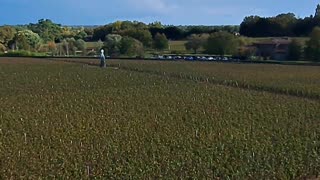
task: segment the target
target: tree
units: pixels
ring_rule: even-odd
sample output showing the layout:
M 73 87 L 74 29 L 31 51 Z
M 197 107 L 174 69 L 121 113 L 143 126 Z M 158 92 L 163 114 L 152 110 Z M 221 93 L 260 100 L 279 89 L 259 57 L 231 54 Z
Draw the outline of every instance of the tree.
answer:
M 6 47 L 4 45 L 0 43 L 0 52 L 4 52 L 6 49 Z
M 122 39 L 122 36 L 115 34 L 111 34 L 107 35 L 105 39 L 104 46 L 106 49 L 109 56 L 118 56 L 120 53 L 120 43 Z
M 39 48 L 42 42 L 42 40 L 39 35 L 35 33 L 30 30 L 22 30 L 17 32 L 14 38 L 15 45 L 20 49 L 29 50 L 37 50 L 37 48 Z
M 159 50 L 163 50 L 168 48 L 169 44 L 168 40 L 165 34 L 158 34 L 160 33 L 156 34 L 156 36 L 155 36 L 153 45 L 155 49 Z
M 293 39 L 289 46 L 289 53 L 287 59 L 290 60 L 296 61 L 301 59 L 302 55 L 302 45 L 298 40 L 294 39 L 294 41 Z
M 78 50 L 77 45 L 77 43 L 75 39 L 73 38 L 67 38 L 66 40 L 68 44 L 68 48 L 69 52 L 70 54 L 70 52 L 75 55 L 77 50 Z
M 57 44 L 56 46 L 55 42 L 51 41 L 52 42 L 48 42 L 48 50 L 52 53 L 52 57 L 54 55 L 57 50 Z
M 310 36 L 310 40 L 307 42 L 306 51 L 305 49 L 306 57 L 309 59 L 315 61 L 320 61 L 320 27 L 315 27 L 317 28 L 314 28 Z
M 96 51 L 100 51 L 101 49 L 104 45 L 104 44 L 100 39 L 96 44 L 95 49 Z
M 86 43 L 84 40 L 80 39 L 79 39 L 77 40 L 76 40 L 75 44 L 77 49 L 83 52 L 82 53 L 84 56 L 86 53 L 86 46 L 87 48 Z
M 192 34 L 192 35 L 188 37 L 188 41 L 185 44 L 186 49 L 189 50 L 193 50 L 195 54 L 196 54 L 198 50 L 202 47 L 203 47 L 209 36 L 208 34 L 204 34 L 200 35 Z
M 315 17 L 320 17 L 320 5 L 318 4 L 316 10 L 314 18 Z
M 226 32 L 217 32 L 212 34 L 211 34 L 207 41 L 205 45 L 205 49 L 207 53 L 212 54 L 220 55 L 233 54 L 237 52 L 238 48 L 238 44 L 237 39 L 233 34 Z
M 12 39 L 13 40 L 14 37 L 16 33 L 16 31 L 13 27 L 7 26 L 2 26 L 4 27 L 0 27 L 0 43 L 5 46 L 8 47 L 9 47 L 9 43 Z
M 144 46 L 146 47 L 150 47 L 152 44 L 152 36 L 150 32 L 151 31 L 149 31 L 145 29 L 128 29 L 121 32 L 122 37 L 123 36 L 128 36 L 138 40 L 143 43 Z
M 180 28 L 173 26 L 168 26 L 170 27 L 166 27 L 164 30 L 164 33 L 168 39 L 173 40 L 175 40 L 182 39 L 182 38 L 184 35 L 183 29 L 182 31 Z
M 139 41 L 133 38 L 129 37 L 125 37 L 121 39 L 120 44 L 120 53 L 124 55 L 133 56 L 143 56 L 144 52 L 143 48 L 143 44 Z
M 112 33 L 112 26 L 110 25 L 104 25 L 106 26 L 102 26 L 94 29 L 93 31 L 93 35 L 92 39 L 95 41 L 96 41 L 100 40 L 105 41 L 105 38 L 107 35 Z
M 32 24 L 32 23 L 28 25 L 28 29 L 29 29 L 38 34 L 44 41 L 44 42 L 53 41 L 60 41 L 62 38 L 62 31 L 61 26 L 62 25 L 53 23 L 51 20 L 47 19 L 40 19 L 37 24 Z
M 63 41 L 62 39 L 61 46 L 59 48 L 59 52 L 60 56 L 61 54 L 65 54 L 65 55 L 69 56 L 69 44 L 67 40 L 65 38 Z
M 258 16 L 247 16 L 249 17 L 245 17 L 243 21 L 240 25 L 240 34 L 246 36 L 255 36 L 255 31 L 256 23 L 259 21 L 260 17 Z

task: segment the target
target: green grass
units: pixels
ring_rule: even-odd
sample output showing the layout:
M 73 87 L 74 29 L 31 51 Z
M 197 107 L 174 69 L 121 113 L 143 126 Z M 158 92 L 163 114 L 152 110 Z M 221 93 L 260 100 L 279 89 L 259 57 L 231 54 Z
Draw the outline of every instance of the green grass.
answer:
M 40 179 L 84 179 L 89 178 L 116 179 L 186 179 L 190 178 L 201 179 L 291 179 L 318 176 L 320 171 L 320 121 L 320 101 L 270 93 L 247 90 L 194 81 L 190 79 L 172 77 L 165 74 L 151 74 L 143 71 L 139 72 L 126 70 L 125 66 L 135 67 L 172 72 L 180 71 L 210 75 L 211 71 L 206 70 L 201 63 L 171 64 L 163 64 L 149 65 L 144 62 L 112 61 L 108 63 L 121 65 L 120 69 L 107 68 L 103 69 L 78 63 L 66 63 L 62 61 L 55 61 L 28 59 L 0 59 L 0 179 Z M 247 67 L 253 73 L 254 67 L 258 75 L 265 66 Z M 225 71 L 233 74 L 231 70 L 226 67 Z M 279 82 L 287 82 L 279 76 Z M 310 71 L 302 71 L 308 75 Z

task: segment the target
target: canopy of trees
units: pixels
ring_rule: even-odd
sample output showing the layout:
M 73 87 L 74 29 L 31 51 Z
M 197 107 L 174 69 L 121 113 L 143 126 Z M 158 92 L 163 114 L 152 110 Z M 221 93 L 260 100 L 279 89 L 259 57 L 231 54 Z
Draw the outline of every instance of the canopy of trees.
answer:
M 185 45 L 186 49 L 189 50 L 193 50 L 195 54 L 196 54 L 199 49 L 204 46 L 205 42 L 208 40 L 209 36 L 209 34 L 203 34 L 199 35 L 195 34 L 193 34 L 186 39 L 188 40 L 187 43 Z
M 165 34 L 161 34 L 160 33 L 156 34 L 156 35 L 154 39 L 153 47 L 158 50 L 163 50 L 168 48 L 168 40 Z
M 316 61 L 320 61 L 320 27 L 315 27 L 310 36 L 310 40 L 307 43 L 307 45 L 305 51 L 306 58 L 310 60 Z
M 238 44 L 239 44 L 237 39 L 233 34 L 226 32 L 218 32 L 211 34 L 206 43 L 204 47 L 205 47 L 206 52 L 210 54 L 221 55 L 231 55 L 236 53 L 238 49 Z
M 308 36 L 312 32 L 313 28 L 320 25 L 320 6 L 318 5 L 314 16 L 307 17 L 303 18 L 297 18 L 294 13 L 280 14 L 274 17 L 269 17 L 249 16 L 244 19 L 240 26 L 240 34 L 245 36 L 254 37 L 269 37 L 284 36 L 295 37 Z

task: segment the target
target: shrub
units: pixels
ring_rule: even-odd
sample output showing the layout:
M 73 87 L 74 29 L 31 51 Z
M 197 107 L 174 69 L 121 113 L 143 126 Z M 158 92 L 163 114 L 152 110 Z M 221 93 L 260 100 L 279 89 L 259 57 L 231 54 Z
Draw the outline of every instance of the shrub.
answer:
M 38 57 L 47 56 L 47 54 L 45 53 L 40 53 L 28 51 L 22 50 L 20 51 L 11 51 L 5 54 L 0 55 L 2 56 L 11 57 Z

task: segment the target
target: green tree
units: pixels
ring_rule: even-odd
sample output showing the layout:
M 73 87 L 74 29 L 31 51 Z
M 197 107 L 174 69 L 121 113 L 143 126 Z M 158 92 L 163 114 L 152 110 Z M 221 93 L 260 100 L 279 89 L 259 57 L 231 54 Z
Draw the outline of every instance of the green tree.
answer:
M 144 46 L 146 47 L 150 47 L 152 44 L 152 36 L 149 30 L 145 29 L 127 29 L 129 30 L 125 30 L 121 32 L 121 35 L 124 36 L 128 36 L 138 40 L 143 43 Z
M 196 35 L 198 34 L 193 34 L 187 38 L 188 40 L 185 44 L 186 49 L 189 50 L 193 50 L 195 54 L 196 54 L 198 50 L 202 47 L 203 47 L 209 36 L 208 34 Z
M 82 51 L 82 54 L 85 55 L 86 53 L 86 47 L 87 49 L 86 42 L 84 40 L 80 39 L 76 40 L 76 43 L 75 44 L 78 50 Z
M 122 39 L 122 36 L 115 34 L 110 34 L 105 37 L 105 39 L 104 46 L 107 51 L 107 53 L 109 56 L 113 56 L 114 57 L 119 55 L 120 53 L 120 43 Z
M 12 27 L 8 26 L 3 26 L 1 27 L 0 28 L 0 43 L 7 47 L 9 47 L 9 43 L 14 37 L 16 33 L 16 29 Z
M 28 29 L 29 29 L 36 33 L 40 35 L 40 36 L 44 41 L 45 42 L 53 41 L 57 41 L 62 39 L 62 32 L 61 25 L 59 24 L 53 23 L 51 20 L 47 19 L 40 19 L 37 24 L 32 24 L 32 23 L 28 25 Z
M 237 53 L 238 47 L 239 47 L 237 39 L 233 34 L 226 32 L 218 32 L 211 34 L 206 43 L 204 47 L 207 53 L 212 54 L 220 55 L 224 55 L 228 54 L 229 55 Z
M 320 5 L 318 4 L 316 10 L 314 18 L 315 17 L 320 17 Z
M 294 39 L 294 41 L 293 39 L 289 46 L 289 53 L 287 59 L 290 60 L 297 61 L 301 59 L 302 55 L 302 45 L 298 40 Z
M 133 38 L 129 37 L 125 37 L 121 39 L 120 44 L 120 53 L 124 55 L 133 56 L 143 56 L 144 52 L 143 44 L 139 41 Z
M 96 51 L 100 51 L 103 46 L 104 46 L 104 41 L 103 43 L 100 39 L 96 44 L 95 49 Z
M 40 46 L 42 42 L 42 40 L 38 34 L 33 32 L 30 30 L 21 30 L 23 31 L 18 31 L 15 36 L 14 39 L 16 45 L 19 49 L 30 50 L 37 50 Z
M 69 44 L 67 40 L 66 39 L 62 40 L 61 45 L 62 46 L 57 47 L 59 48 L 59 53 L 60 55 L 64 54 L 68 56 L 69 56 Z
M 73 38 L 67 38 L 66 41 L 67 39 L 69 53 L 73 53 L 72 54 L 76 55 L 76 51 L 78 50 L 77 43 L 77 41 Z
M 153 45 L 155 49 L 160 50 L 168 49 L 169 43 L 169 42 L 165 34 L 163 34 L 157 33 L 155 36 L 154 40 Z
M 317 28 L 314 28 L 310 36 L 310 40 L 307 42 L 306 47 L 305 54 L 306 52 L 306 58 L 307 58 L 314 61 L 320 61 L 320 27 L 315 27 Z

